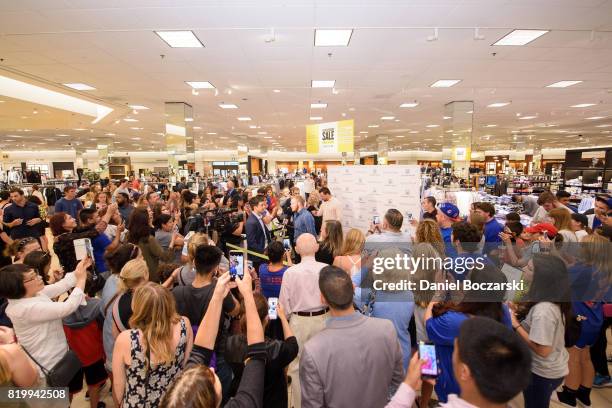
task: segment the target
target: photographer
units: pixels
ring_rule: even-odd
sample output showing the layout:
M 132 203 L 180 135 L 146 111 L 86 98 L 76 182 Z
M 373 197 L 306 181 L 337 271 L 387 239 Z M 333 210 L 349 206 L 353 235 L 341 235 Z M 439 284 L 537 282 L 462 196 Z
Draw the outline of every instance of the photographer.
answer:
M 228 243 L 233 245 L 240 246 L 242 241 L 241 234 L 243 234 L 245 221 L 245 214 L 236 207 L 233 206 L 235 200 L 232 200 L 232 206 L 229 212 L 225 214 L 226 220 L 224 229 L 220 233 L 220 245 L 225 255 L 227 256 L 230 249 L 225 245 Z

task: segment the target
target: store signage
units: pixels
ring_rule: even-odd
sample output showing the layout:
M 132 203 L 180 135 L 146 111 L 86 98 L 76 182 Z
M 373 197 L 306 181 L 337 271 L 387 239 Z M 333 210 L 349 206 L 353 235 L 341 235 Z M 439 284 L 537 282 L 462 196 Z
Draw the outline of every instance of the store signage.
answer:
M 354 120 L 344 120 L 342 121 L 310 125 L 306 126 L 307 153 L 334 153 L 353 152 L 354 142 Z
M 456 147 L 454 148 L 453 149 L 452 160 L 457 161 L 469 161 L 470 159 L 470 149 L 469 149 L 465 147 Z

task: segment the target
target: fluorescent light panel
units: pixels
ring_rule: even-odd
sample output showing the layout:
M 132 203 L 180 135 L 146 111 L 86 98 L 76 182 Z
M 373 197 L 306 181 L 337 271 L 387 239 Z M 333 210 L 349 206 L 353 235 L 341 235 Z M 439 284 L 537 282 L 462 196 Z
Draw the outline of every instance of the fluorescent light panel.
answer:
M 195 35 L 192 31 L 155 31 L 156 34 L 172 48 L 203 48 L 204 46 Z
M 310 109 L 323 109 L 327 107 L 327 103 L 311 103 L 310 107 L 312 108 Z
M 190 86 L 195 89 L 215 89 L 215 86 L 210 83 L 211 82 L 205 81 L 186 81 L 186 83 Z
M 333 88 L 335 85 L 335 80 L 312 80 L 311 83 L 311 87 L 314 88 Z
M 597 104 L 593 103 L 582 103 L 580 104 L 572 105 L 569 107 L 576 108 L 581 108 L 594 106 Z
M 322 120 L 322 117 L 318 116 L 311 116 L 310 119 L 311 120 L 313 121 Z
M 238 117 L 237 119 L 240 121 L 250 121 L 252 120 L 251 117 Z
M 549 30 L 530 30 L 518 29 L 514 30 L 493 44 L 497 46 L 520 46 L 525 45 L 531 42 L 545 34 L 549 32 Z
M 384 116 L 379 119 L 384 120 L 392 120 L 396 118 L 393 116 Z
M 443 79 L 435 82 L 430 85 L 430 87 L 438 88 L 445 87 L 451 87 L 455 85 L 460 82 L 462 81 L 458 79 Z
M 546 87 L 553 88 L 564 88 L 584 82 L 580 80 L 565 80 L 563 81 L 556 82 L 546 86 Z
M 141 105 L 129 105 L 130 108 L 134 110 L 148 110 L 149 108 L 145 106 Z
M 315 29 L 315 46 L 348 46 L 352 35 L 353 29 Z
M 497 103 L 492 103 L 486 106 L 490 108 L 495 108 L 502 107 L 506 106 L 510 104 L 510 102 L 495 102 Z
M 223 109 L 237 109 L 238 107 L 237 105 L 233 104 L 228 104 L 222 103 L 218 105 L 220 106 L 219 107 Z
M 420 104 L 417 102 L 414 102 L 410 103 L 402 103 L 400 106 L 400 108 L 413 108 L 418 106 Z
M 63 85 L 70 88 L 81 91 L 85 91 L 94 90 L 97 89 L 89 85 L 82 83 L 64 83 Z
M 0 75 L 0 95 L 22 100 L 34 103 L 85 115 L 95 117 L 92 123 L 97 123 L 114 110 L 112 108 L 65 94 L 11 78 Z
M 590 120 L 596 120 L 603 119 L 606 117 L 602 116 L 595 116 L 591 117 L 588 117 L 585 119 Z

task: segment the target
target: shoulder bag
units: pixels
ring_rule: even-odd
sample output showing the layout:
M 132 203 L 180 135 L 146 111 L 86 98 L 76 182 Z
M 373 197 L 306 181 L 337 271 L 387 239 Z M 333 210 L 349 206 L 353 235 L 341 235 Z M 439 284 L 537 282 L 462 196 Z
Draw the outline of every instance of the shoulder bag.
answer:
M 82 367 L 82 365 L 78 357 L 73 351 L 69 349 L 59 362 L 50 370 L 48 370 L 35 360 L 31 354 L 22 346 L 23 349 L 36 365 L 39 366 L 46 379 L 47 386 L 52 387 L 67 387 L 73 378 Z

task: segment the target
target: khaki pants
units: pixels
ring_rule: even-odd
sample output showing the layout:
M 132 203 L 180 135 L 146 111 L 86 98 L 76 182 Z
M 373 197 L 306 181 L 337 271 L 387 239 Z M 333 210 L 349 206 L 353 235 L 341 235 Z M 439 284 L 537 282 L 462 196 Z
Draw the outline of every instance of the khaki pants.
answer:
M 301 393 L 299 373 L 299 363 L 305 343 L 311 338 L 321 331 L 325 326 L 325 322 L 328 316 L 328 313 L 322 315 L 309 317 L 292 314 L 289 324 L 298 343 L 299 347 L 299 351 L 297 356 L 290 364 L 288 368 L 288 375 L 291 376 L 291 403 L 290 407 L 297 408 L 301 408 Z

